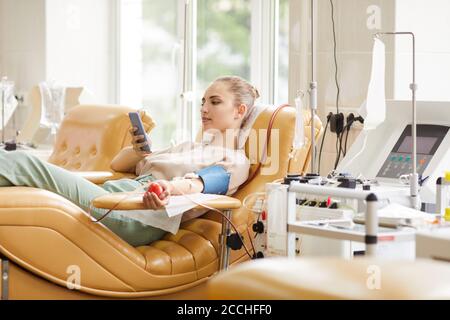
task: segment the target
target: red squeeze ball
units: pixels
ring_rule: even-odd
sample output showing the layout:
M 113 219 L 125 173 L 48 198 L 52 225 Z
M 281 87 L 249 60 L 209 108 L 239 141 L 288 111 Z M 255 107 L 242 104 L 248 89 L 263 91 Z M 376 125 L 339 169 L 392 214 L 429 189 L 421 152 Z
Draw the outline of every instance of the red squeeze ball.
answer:
M 160 184 L 156 183 L 151 183 L 148 189 L 148 192 L 151 193 L 155 193 L 158 197 L 162 194 L 163 190 L 163 189 Z

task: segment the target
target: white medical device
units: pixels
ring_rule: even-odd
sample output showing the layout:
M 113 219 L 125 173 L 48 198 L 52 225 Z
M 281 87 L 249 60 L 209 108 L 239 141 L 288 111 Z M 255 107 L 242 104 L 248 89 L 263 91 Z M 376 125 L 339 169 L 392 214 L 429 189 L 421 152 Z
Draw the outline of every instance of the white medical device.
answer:
M 420 258 L 427 258 L 450 262 L 450 227 L 446 227 L 429 229 L 417 232 L 416 237 L 416 256 Z
M 403 179 L 412 172 L 412 146 L 411 123 L 412 113 L 410 101 L 387 101 L 386 121 L 375 129 L 366 133 L 367 137 L 362 134 L 358 137 L 338 167 L 338 172 L 349 173 L 355 177 L 362 176 L 367 179 L 375 179 L 380 183 L 380 187 L 391 187 L 407 188 L 408 179 Z M 435 212 L 434 205 L 436 201 L 436 181 L 445 171 L 450 169 L 450 102 L 417 102 L 417 171 L 423 182 L 420 188 L 420 197 L 423 204 L 422 208 L 430 212 Z M 360 151 L 364 146 L 364 152 Z
M 382 205 L 386 200 L 396 196 L 400 199 L 409 197 L 409 190 L 395 189 L 387 190 L 387 188 L 369 190 L 342 188 L 334 186 L 321 186 L 291 181 L 290 185 L 274 183 L 266 183 L 267 203 L 267 224 L 266 243 L 263 251 L 265 256 L 337 256 L 348 259 L 362 252 L 367 255 L 410 259 L 414 258 L 414 245 L 415 229 L 403 226 L 385 228 L 379 225 L 380 220 L 378 214 Z M 336 209 L 300 204 L 301 199 L 318 199 L 327 197 L 351 201 Z M 353 223 L 353 216 L 359 212 L 363 213 L 366 220 L 364 225 Z M 359 204 L 351 205 L 349 204 L 354 201 L 366 203 L 360 212 Z

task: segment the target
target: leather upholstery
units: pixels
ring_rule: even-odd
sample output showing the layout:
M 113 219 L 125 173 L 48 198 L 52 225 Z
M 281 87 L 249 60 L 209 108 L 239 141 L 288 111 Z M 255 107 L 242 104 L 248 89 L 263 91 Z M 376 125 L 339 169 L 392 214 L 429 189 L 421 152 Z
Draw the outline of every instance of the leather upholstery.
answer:
M 142 193 L 136 193 L 132 195 L 126 192 L 122 193 L 113 193 L 102 196 L 97 198 L 92 201 L 93 206 L 100 209 L 130 210 L 145 210 L 146 207 L 142 201 Z M 241 203 L 238 199 L 226 196 L 219 196 L 218 198 L 208 201 L 202 202 L 203 205 L 217 209 L 222 210 L 233 209 L 237 209 L 241 207 Z M 199 206 L 195 209 L 202 209 L 203 207 Z
M 208 282 L 208 298 L 214 299 L 260 300 L 269 299 L 279 300 L 324 299 L 359 299 L 363 300 L 376 299 L 450 299 L 450 265 L 447 263 L 428 260 L 406 261 L 379 260 L 364 258 L 349 260 L 343 260 L 335 258 L 270 258 L 257 261 L 247 262 L 219 275 Z
M 182 224 L 180 230 L 176 235 L 168 234 L 161 241 L 157 241 L 148 246 L 133 248 L 103 226 L 92 222 L 86 212 L 59 196 L 44 190 L 20 187 L 0 188 L 0 252 L 17 264 L 35 275 L 61 286 L 66 286 L 69 266 L 79 266 L 81 273 L 81 291 L 92 296 L 131 298 L 165 296 L 186 290 L 201 284 L 218 270 L 219 235 L 221 231 L 220 217 L 214 213 L 208 213 L 200 218 L 191 220 Z M 71 110 L 64 120 L 57 138 L 55 150 L 50 159 L 52 163 L 74 171 L 108 170 L 111 159 L 120 149 L 129 143 L 128 133 L 129 123 L 127 118 L 128 108 L 108 106 L 81 106 Z M 280 112 L 272 128 L 280 130 L 279 145 L 269 145 L 269 156 L 273 150 L 279 150 L 279 169 L 268 175 L 260 174 L 249 184 L 237 192 L 236 197 L 241 200 L 248 194 L 264 190 L 264 184 L 283 177 L 292 169 L 291 147 L 294 134 L 295 110 L 289 107 Z M 254 218 L 252 214 L 241 208 L 233 211 L 232 219 L 242 232 L 252 225 Z M 258 117 L 253 128 L 266 130 L 274 108 L 270 108 Z M 231 262 L 236 263 L 246 259 L 244 250 L 231 252 Z M 150 118 L 144 118 L 148 130 L 155 126 Z M 308 145 L 298 155 L 308 154 Z M 297 161 L 296 168 L 303 168 L 301 161 Z M 262 168 L 269 168 L 271 163 L 266 163 Z M 248 243 L 247 232 L 243 236 Z M 318 126 L 318 135 L 322 129 Z
M 110 171 L 110 162 L 121 149 L 130 144 L 131 138 L 128 131 L 131 126 L 127 112 L 135 111 L 134 109 L 116 106 L 102 106 L 82 105 L 70 110 L 64 118 L 57 136 L 53 152 L 49 159 L 49 162 L 72 171 Z M 145 114 L 142 117 L 145 130 L 148 132 L 154 128 L 155 124 L 149 116 Z

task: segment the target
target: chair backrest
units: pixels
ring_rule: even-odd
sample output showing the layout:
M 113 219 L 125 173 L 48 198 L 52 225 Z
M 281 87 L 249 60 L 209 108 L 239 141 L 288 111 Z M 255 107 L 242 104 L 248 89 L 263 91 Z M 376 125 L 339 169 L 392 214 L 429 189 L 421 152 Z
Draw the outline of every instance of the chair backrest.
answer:
M 268 144 L 267 158 L 252 181 L 239 190 L 234 196 L 242 201 L 247 195 L 257 192 L 263 192 L 265 189 L 265 184 L 284 178 L 288 173 L 305 173 L 308 169 L 309 161 L 311 128 L 310 123 L 311 118 L 308 113 L 304 113 L 303 117 L 305 125 L 305 144 L 301 149 L 295 150 L 292 147 L 295 134 L 296 110 L 292 107 L 286 107 L 278 113 L 273 124 L 271 138 Z M 246 155 L 251 160 L 250 177 L 257 168 L 259 162 L 263 155 L 263 149 L 266 139 L 266 134 L 270 120 L 276 108 L 275 105 L 267 108 L 261 113 L 253 124 L 252 131 L 245 145 Z M 242 227 L 247 225 L 253 221 L 253 216 L 245 208 L 241 208 L 233 211 L 233 222 L 237 225 Z M 316 138 L 318 138 L 322 132 L 322 124 L 319 118 L 315 117 Z M 221 217 L 214 213 L 209 213 L 202 217 L 217 221 L 221 221 Z
M 65 90 L 65 97 L 64 110 L 66 114 L 71 108 L 72 108 L 79 105 L 80 103 L 80 97 L 84 89 L 83 87 L 67 87 Z
M 70 109 L 67 113 L 62 122 L 58 132 L 52 154 L 49 159 L 49 162 L 72 171 L 111 171 L 110 166 L 112 159 L 126 146 L 131 145 L 131 137 L 128 130 L 131 126 L 128 113 L 137 110 L 126 106 L 106 105 L 80 105 Z M 146 131 L 148 132 L 155 127 L 155 123 L 146 113 L 141 111 L 141 117 Z

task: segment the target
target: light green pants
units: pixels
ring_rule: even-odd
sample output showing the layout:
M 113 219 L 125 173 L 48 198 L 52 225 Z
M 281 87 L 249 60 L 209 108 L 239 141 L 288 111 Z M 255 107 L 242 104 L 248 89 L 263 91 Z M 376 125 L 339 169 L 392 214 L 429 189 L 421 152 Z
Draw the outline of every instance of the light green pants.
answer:
M 64 169 L 49 163 L 45 162 L 34 156 L 22 151 L 7 152 L 0 148 L 0 187 L 21 186 L 26 186 L 43 189 L 53 192 L 62 196 L 88 212 L 91 201 L 95 198 L 109 193 L 133 191 L 154 179 L 151 175 L 138 177 L 137 179 L 123 179 L 115 181 L 109 181 L 100 186 L 92 183 Z M 126 218 L 114 211 L 101 222 L 124 240 L 133 246 L 147 245 L 152 242 L 162 238 L 167 232 L 151 226 L 145 225 L 138 221 Z M 99 209 L 92 208 L 91 213 L 94 218 L 100 218 L 106 211 Z

